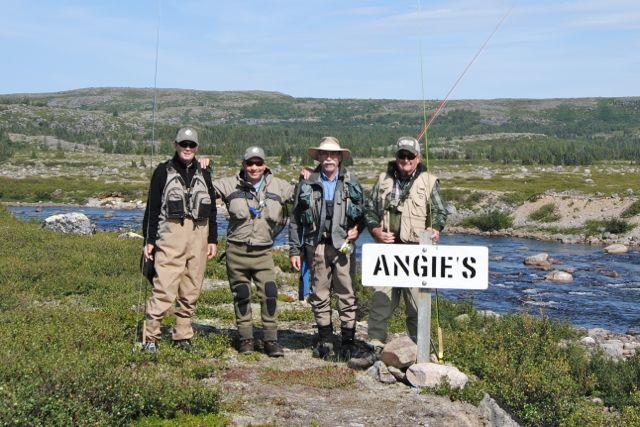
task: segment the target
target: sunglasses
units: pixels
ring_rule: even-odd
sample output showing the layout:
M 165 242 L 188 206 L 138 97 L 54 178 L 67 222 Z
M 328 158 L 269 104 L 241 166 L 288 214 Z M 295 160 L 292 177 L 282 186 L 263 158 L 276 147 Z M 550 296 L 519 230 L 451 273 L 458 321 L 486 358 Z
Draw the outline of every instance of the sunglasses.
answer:
M 408 152 L 401 152 L 396 155 L 396 158 L 399 160 L 414 160 L 416 157 L 416 155 Z
M 180 141 L 178 144 L 180 147 L 185 148 L 195 149 L 198 145 L 198 144 L 192 141 Z
M 245 162 L 246 166 L 259 166 L 259 167 L 264 165 L 264 161 L 262 160 L 246 160 Z

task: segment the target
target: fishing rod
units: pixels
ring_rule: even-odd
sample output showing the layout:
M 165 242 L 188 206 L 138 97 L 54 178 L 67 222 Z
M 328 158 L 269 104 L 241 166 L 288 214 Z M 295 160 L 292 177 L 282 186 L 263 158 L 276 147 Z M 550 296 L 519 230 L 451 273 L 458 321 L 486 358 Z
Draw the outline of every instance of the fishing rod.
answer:
M 146 249 L 149 236 L 149 227 L 151 219 L 149 214 L 147 221 L 141 264 L 141 269 L 142 277 L 139 282 L 138 303 L 137 307 L 141 307 L 141 301 L 143 292 L 141 288 L 144 288 L 144 307 L 141 327 L 136 320 L 136 329 L 134 338 L 133 351 L 144 348 L 146 344 L 146 320 L 147 310 L 148 288 L 146 281 L 149 280 L 147 271 L 152 269 L 152 261 L 146 259 L 144 252 Z M 150 158 L 150 167 L 153 168 L 153 162 L 155 143 L 156 111 L 157 113 L 157 82 L 159 55 L 161 0 L 157 1 L 157 19 L 156 34 L 155 57 L 153 98 L 152 113 L 152 134 Z M 150 213 L 150 201 L 148 197 L 146 209 Z M 138 336 L 141 336 L 141 342 L 137 342 Z
M 448 101 L 448 99 L 469 69 L 485 48 L 486 46 L 505 21 L 516 5 L 512 5 L 508 11 L 504 14 L 498 23 L 476 52 L 475 54 L 467 64 L 455 81 L 445 96 L 440 102 L 434 111 L 430 116 L 428 120 L 425 121 L 416 138 L 419 141 L 426 132 L 429 127 L 440 113 Z
M 432 114 L 427 119 L 426 104 L 426 99 L 424 85 L 424 77 L 423 54 L 422 38 L 420 38 L 419 49 L 422 97 L 423 115 L 423 125 L 418 134 L 415 140 L 419 141 L 424 135 L 425 139 L 425 161 L 427 170 L 430 170 L 429 165 L 429 156 L 427 131 L 429 127 L 437 117 L 447 103 L 450 96 L 475 61 L 479 56 L 510 14 L 514 7 L 513 4 L 502 17 L 493 30 L 482 44 L 454 82 L 444 98 L 440 102 Z M 444 363 L 444 340 L 442 328 L 440 324 L 439 309 L 439 299 L 438 290 L 436 287 L 435 292 L 436 296 L 435 300 L 437 333 L 438 345 L 437 359 L 439 363 Z M 430 227 L 433 228 L 433 216 L 431 203 L 429 203 L 429 215 Z M 418 8 L 420 19 L 422 16 L 421 0 L 418 0 Z M 431 347 L 435 354 L 435 348 L 432 340 L 430 339 Z

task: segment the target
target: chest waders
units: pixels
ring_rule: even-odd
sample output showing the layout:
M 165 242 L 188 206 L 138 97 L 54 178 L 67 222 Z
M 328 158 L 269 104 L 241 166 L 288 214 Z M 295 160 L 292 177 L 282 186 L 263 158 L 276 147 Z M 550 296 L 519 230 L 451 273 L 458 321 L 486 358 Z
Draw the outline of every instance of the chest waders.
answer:
M 174 168 L 170 160 L 165 163 L 167 171 L 167 178 L 163 189 L 160 221 L 171 219 L 179 219 L 182 223 L 186 217 L 196 220 L 208 219 L 211 213 L 212 203 L 206 183 L 199 166 L 187 188 L 183 178 Z M 146 324 L 148 297 L 148 287 L 144 282 L 139 290 L 138 308 L 141 304 L 142 290 L 144 286 L 144 308 L 141 332 L 137 331 L 139 322 L 136 322 L 136 333 L 134 340 L 133 351 L 147 348 Z M 141 270 L 148 282 L 153 286 L 153 281 L 155 274 L 154 261 L 144 260 L 144 253 L 141 262 Z M 147 229 L 146 236 L 149 236 L 150 217 L 147 223 Z M 141 338 L 141 342 L 136 341 L 139 334 Z M 145 239 L 144 248 L 148 244 Z M 151 205 L 151 200 L 146 204 Z

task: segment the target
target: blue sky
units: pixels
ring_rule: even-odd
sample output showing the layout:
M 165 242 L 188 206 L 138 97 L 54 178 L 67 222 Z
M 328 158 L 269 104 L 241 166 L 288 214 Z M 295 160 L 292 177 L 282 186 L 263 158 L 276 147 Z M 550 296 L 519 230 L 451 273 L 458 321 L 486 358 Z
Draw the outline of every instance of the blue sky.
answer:
M 515 4 L 512 13 L 453 93 L 452 98 L 538 98 L 640 95 L 640 0 L 522 0 L 518 1 L 488 0 L 426 0 L 350 1 L 346 0 L 202 1 L 177 0 L 83 1 L 0 1 L 0 44 L 4 60 L 0 72 L 0 93 L 43 92 L 102 86 L 153 87 L 156 31 L 159 21 L 160 37 L 158 86 L 207 90 L 271 90 L 299 97 L 420 99 L 422 77 L 427 99 L 441 99 L 506 11 Z M 423 76 L 420 71 L 420 51 L 423 55 Z

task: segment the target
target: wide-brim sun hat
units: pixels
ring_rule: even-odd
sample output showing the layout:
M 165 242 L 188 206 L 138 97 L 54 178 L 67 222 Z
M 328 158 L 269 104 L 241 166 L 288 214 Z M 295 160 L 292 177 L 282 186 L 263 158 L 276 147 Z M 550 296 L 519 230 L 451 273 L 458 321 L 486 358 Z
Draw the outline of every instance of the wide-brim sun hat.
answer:
M 349 149 L 342 148 L 338 139 L 332 136 L 322 137 L 319 146 L 307 149 L 310 156 L 317 161 L 319 161 L 318 156 L 320 151 L 342 152 L 342 160 L 347 159 L 351 154 Z

